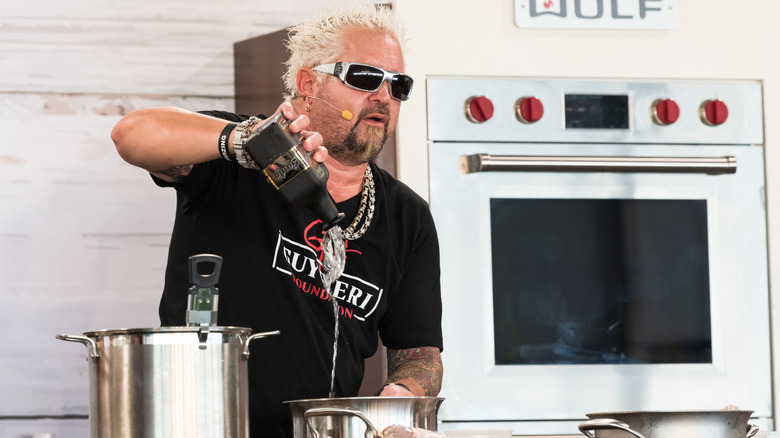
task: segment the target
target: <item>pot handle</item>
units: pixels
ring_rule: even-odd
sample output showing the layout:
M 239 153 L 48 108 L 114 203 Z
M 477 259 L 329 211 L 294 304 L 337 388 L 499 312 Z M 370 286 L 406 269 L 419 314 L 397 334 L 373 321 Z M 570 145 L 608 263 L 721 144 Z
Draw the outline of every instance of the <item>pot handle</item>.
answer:
M 758 433 L 759 429 L 760 428 L 756 425 L 752 424 L 748 424 L 747 427 L 747 431 L 746 438 L 750 438 L 754 436 Z
M 243 358 L 248 361 L 250 354 L 249 349 L 249 345 L 252 340 L 280 334 L 280 330 L 275 330 L 277 331 L 264 332 L 253 334 L 248 337 L 247 338 L 244 344 L 243 351 Z
M 592 419 L 580 424 L 578 428 L 582 433 L 590 438 L 595 438 L 595 434 L 590 431 L 596 430 L 611 429 L 621 429 L 639 438 L 646 438 L 641 434 L 631 429 L 629 425 L 614 419 L 606 418 L 601 418 L 599 419 Z
M 97 362 L 99 358 L 99 354 L 97 345 L 95 341 L 91 338 L 84 336 L 75 335 L 57 334 L 56 337 L 57 339 L 67 341 L 78 342 L 82 343 L 87 347 L 88 353 L 87 360 L 91 359 L 95 362 Z
M 363 420 L 366 425 L 366 430 L 364 434 L 365 438 L 379 438 L 380 434 L 375 427 L 359 410 L 348 407 L 320 407 L 306 410 L 303 415 L 308 427 L 313 433 L 315 438 L 319 438 L 319 434 L 317 430 L 310 421 L 310 418 L 315 416 L 346 415 L 355 416 Z

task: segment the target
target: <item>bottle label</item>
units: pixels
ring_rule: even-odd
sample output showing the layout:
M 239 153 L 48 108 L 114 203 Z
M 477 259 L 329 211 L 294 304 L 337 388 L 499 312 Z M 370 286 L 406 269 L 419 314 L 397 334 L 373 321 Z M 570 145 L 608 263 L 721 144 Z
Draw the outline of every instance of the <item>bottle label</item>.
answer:
M 277 158 L 268 166 L 263 169 L 264 174 L 270 183 L 278 190 L 296 176 L 310 167 L 309 161 L 299 150 L 297 145 Z

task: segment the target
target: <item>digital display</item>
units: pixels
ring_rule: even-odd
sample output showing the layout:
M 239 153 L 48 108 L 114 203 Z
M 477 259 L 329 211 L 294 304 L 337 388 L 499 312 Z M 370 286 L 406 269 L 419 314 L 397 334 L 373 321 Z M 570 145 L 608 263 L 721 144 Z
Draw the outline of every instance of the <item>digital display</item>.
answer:
M 564 98 L 565 116 L 565 128 L 570 129 L 629 129 L 629 114 L 628 95 L 601 95 L 579 94 L 566 94 Z

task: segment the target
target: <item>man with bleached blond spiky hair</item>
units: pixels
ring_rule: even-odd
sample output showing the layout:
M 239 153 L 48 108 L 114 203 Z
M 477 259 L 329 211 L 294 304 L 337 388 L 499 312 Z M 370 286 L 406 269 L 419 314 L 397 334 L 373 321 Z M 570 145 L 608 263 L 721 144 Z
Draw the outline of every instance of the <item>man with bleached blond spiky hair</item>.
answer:
M 264 116 L 252 117 L 219 111 L 191 112 L 176 108 L 149 108 L 131 112 L 118 122 L 111 134 L 119 154 L 129 163 L 147 170 L 157 185 L 176 189 L 177 208 L 159 312 L 162 326 L 184 326 L 189 284 L 188 256 L 215 253 L 223 258 L 219 287 L 218 326 L 250 327 L 253 332 L 280 330 L 282 335 L 253 342 L 249 370 L 250 433 L 252 437 L 292 437 L 292 418 L 285 401 L 357 395 L 363 378 L 364 360 L 377 352 L 377 333 L 388 350 L 388 380 L 376 391 L 379 396 L 436 396 L 441 389 L 442 363 L 441 299 L 438 237 L 427 203 L 409 188 L 372 162 L 394 131 L 402 103 L 410 97 L 414 80 L 404 73 L 403 30 L 391 10 L 370 5 L 344 5 L 292 28 L 286 45 L 291 53 L 284 78 L 288 94 L 276 113 L 288 119 L 290 132 L 302 134 L 302 149 L 328 170 L 327 192 L 345 219 L 329 224 L 307 207 L 288 203 L 265 177 L 270 167 L 262 169 L 244 146 L 253 132 L 265 126 Z M 340 259 L 343 271 L 332 269 L 327 261 Z

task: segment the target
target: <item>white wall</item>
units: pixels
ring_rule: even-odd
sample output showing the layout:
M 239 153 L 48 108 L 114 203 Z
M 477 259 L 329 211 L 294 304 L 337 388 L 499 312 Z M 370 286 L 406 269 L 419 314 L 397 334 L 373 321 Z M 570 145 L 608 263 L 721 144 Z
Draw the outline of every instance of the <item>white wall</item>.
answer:
M 88 437 L 88 366 L 85 346 L 56 340 L 56 333 L 77 334 L 93 330 L 159 326 L 157 311 L 174 208 L 174 191 L 156 188 L 147 173 L 126 164 L 118 157 L 109 136 L 112 126 L 126 113 L 137 108 L 159 105 L 174 105 L 190 109 L 233 109 L 233 46 L 235 42 L 284 28 L 333 0 L 262 1 L 88 0 L 30 0 L 4 3 L 0 10 L 0 286 L 0 437 L 9 438 L 27 437 L 46 432 L 61 438 Z
M 29 0 L 0 7 L 0 288 L 0 331 L 0 416 L 84 414 L 87 402 L 85 348 L 53 339 L 56 333 L 76 334 L 97 329 L 154 326 L 173 208 L 173 192 L 155 188 L 146 174 L 120 161 L 108 136 L 112 125 L 129 110 L 150 105 L 172 104 L 192 109 L 233 107 L 232 43 L 286 27 L 325 4 L 340 0 L 240 1 L 112 0 Z M 399 175 L 422 195 L 428 195 L 424 77 L 437 74 L 554 77 L 675 78 L 735 78 L 764 80 L 770 251 L 779 250 L 780 192 L 779 127 L 771 122 L 780 115 L 780 62 L 774 52 L 780 40 L 780 2 L 769 0 L 681 0 L 679 29 L 666 31 L 526 30 L 515 28 L 513 0 L 395 0 L 395 5 L 411 33 L 407 70 L 418 80 L 413 99 L 405 103 L 399 128 Z M 0 437 L 14 437 L 47 431 L 61 431 L 57 437 L 84 436 L 84 423 L 74 426 L 50 425 L 51 421 L 0 420 Z M 780 260 L 771 260 L 772 278 L 779 278 Z

